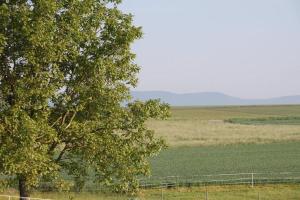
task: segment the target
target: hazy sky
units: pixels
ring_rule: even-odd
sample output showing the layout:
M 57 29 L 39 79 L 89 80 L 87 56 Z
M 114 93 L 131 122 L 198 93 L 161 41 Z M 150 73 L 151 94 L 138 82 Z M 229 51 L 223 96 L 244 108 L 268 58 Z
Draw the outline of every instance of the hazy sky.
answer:
M 181 93 L 210 91 L 221 92 L 238 97 L 249 98 L 265 98 L 279 96 L 300 94 L 300 0 L 123 0 L 122 9 L 135 15 L 135 24 L 143 27 L 144 37 L 135 43 L 133 48 L 137 55 L 137 63 L 142 67 L 139 84 L 137 90 L 163 90 Z

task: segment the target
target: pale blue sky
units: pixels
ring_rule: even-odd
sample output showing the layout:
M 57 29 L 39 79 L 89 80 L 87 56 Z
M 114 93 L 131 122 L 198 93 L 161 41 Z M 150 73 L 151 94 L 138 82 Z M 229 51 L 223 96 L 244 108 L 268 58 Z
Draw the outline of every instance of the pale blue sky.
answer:
M 161 90 L 181 93 L 210 91 L 221 92 L 231 95 L 244 98 L 264 98 L 300 94 L 300 0 L 162 0 L 123 0 L 122 9 L 135 15 L 135 24 L 143 27 L 144 37 L 135 43 L 133 48 L 137 55 L 136 62 L 142 67 L 139 84 L 137 90 Z

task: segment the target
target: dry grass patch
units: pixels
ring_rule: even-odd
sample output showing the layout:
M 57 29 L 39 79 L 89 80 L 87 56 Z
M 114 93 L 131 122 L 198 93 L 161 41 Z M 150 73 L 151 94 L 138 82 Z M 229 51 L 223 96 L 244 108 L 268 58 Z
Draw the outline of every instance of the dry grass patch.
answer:
M 203 108 L 199 107 L 175 108 L 172 109 L 172 118 L 166 121 L 149 121 L 148 123 L 149 127 L 156 131 L 157 136 L 164 138 L 170 146 L 177 146 L 202 145 L 200 146 L 246 143 L 265 143 L 300 140 L 300 125 L 278 125 L 274 124 L 266 125 L 247 125 L 226 123 L 225 120 L 233 118 L 258 118 L 280 116 L 290 116 L 289 113 L 299 117 L 300 113 L 300 106 L 256 106 L 248 107 L 219 107 Z

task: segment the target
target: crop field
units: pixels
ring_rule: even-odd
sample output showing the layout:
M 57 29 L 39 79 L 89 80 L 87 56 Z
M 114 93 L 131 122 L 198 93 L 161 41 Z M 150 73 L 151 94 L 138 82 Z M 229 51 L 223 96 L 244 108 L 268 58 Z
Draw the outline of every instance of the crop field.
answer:
M 269 124 L 280 125 L 300 125 L 300 117 L 296 117 L 291 116 L 287 117 L 275 117 L 257 118 L 251 118 L 247 119 L 243 118 L 237 118 L 225 120 L 225 122 L 233 123 L 237 124 L 254 125 L 265 125 Z
M 157 183 L 166 181 L 167 177 L 175 177 L 184 182 L 189 177 L 200 177 L 204 175 L 255 173 L 254 181 L 269 174 L 267 178 L 280 178 L 285 179 L 288 174 L 283 173 L 281 177 L 277 175 L 283 172 L 290 172 L 290 177 L 294 176 L 299 179 L 293 184 L 281 184 L 280 179 L 278 184 L 269 185 L 259 184 L 251 188 L 251 184 L 225 185 L 221 186 L 213 185 L 198 187 L 193 186 L 169 189 L 165 188 L 141 190 L 138 195 L 138 199 L 205 199 L 205 192 L 208 191 L 209 199 L 219 200 L 244 199 L 300 199 L 300 105 L 291 106 L 256 106 L 212 107 L 172 107 L 172 117 L 165 121 L 149 121 L 148 126 L 156 131 L 157 137 L 163 137 L 167 142 L 168 148 L 164 150 L 156 157 L 150 159 L 152 174 L 150 178 L 141 178 L 149 182 L 153 181 Z M 105 193 L 89 193 L 37 193 L 33 196 L 55 199 L 93 199 L 131 199 L 130 196 Z M 249 176 L 236 178 L 249 181 Z
M 186 177 L 196 175 L 202 175 L 232 173 L 248 173 L 252 172 L 257 173 L 282 172 L 300 172 L 300 127 L 298 121 L 300 117 L 300 106 L 264 106 L 220 107 L 177 107 L 172 109 L 172 118 L 166 121 L 152 121 L 148 123 L 159 135 L 167 140 L 169 148 L 165 150 L 157 157 L 151 160 L 152 172 L 152 177 L 158 177 L 177 176 Z
M 171 148 L 164 151 L 157 157 L 152 160 L 152 174 L 157 177 L 176 176 L 208 175 L 213 174 L 225 174 L 252 172 L 262 173 L 271 172 L 300 172 L 300 142 L 288 142 L 286 143 L 256 144 L 244 144 L 220 146 L 190 147 L 181 147 Z
M 176 107 L 172 109 L 172 117 L 166 121 L 150 121 L 149 126 L 156 131 L 158 136 L 165 138 L 170 147 L 183 146 L 205 146 L 235 144 L 259 143 L 261 144 L 277 142 L 300 141 L 300 105 L 292 105 L 290 106 L 252 106 L 216 107 Z M 258 120 L 263 120 L 265 123 L 256 124 Z M 249 121 L 252 123 L 244 123 Z

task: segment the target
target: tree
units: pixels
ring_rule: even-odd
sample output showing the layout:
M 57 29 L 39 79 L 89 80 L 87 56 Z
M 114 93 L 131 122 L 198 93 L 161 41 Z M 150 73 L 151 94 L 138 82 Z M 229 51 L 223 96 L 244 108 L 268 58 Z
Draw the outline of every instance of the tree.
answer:
M 143 103 L 138 101 L 130 102 L 130 88 L 136 87 L 139 68 L 134 62 L 135 55 L 131 51 L 131 43 L 142 36 L 141 28 L 133 25 L 132 20 L 132 15 L 123 13 L 118 7 L 122 0 L 0 0 L 0 95 L 1 99 L 0 110 L 0 173 L 14 178 L 19 182 L 20 196 L 25 197 L 29 196 L 30 189 L 38 185 L 40 181 L 46 179 L 55 182 L 59 182 L 61 174 L 66 173 L 79 180 L 92 173 L 96 180 L 108 184 L 117 184 L 120 190 L 127 191 L 137 187 L 137 176 L 149 174 L 147 158 L 156 154 L 164 147 L 164 140 L 154 137 L 153 131 L 149 130 L 145 123 L 150 118 L 156 118 L 165 119 L 169 114 L 169 106 L 156 100 L 151 100 Z

